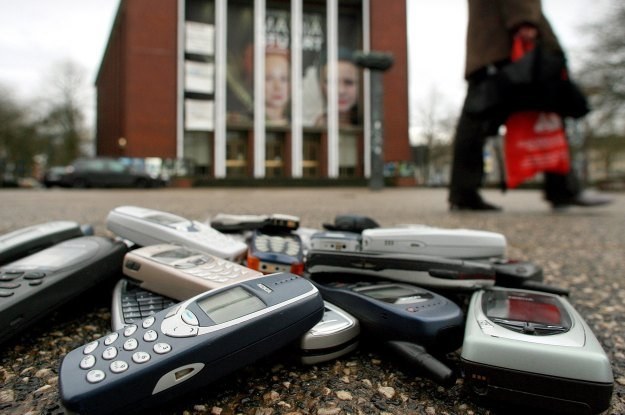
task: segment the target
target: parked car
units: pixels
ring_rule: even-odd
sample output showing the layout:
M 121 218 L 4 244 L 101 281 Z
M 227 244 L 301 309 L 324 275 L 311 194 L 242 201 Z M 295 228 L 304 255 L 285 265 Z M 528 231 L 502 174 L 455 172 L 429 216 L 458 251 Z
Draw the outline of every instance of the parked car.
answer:
M 61 177 L 65 172 L 67 167 L 63 166 L 52 166 L 46 170 L 41 181 L 44 186 L 48 188 L 61 185 Z
M 60 179 L 60 186 L 67 187 L 85 188 L 92 187 L 135 187 L 140 188 L 159 187 L 164 185 L 163 181 L 159 178 L 152 177 L 146 172 L 137 171 L 114 158 L 98 157 L 94 158 L 81 158 L 76 160 L 69 166 L 65 170 Z

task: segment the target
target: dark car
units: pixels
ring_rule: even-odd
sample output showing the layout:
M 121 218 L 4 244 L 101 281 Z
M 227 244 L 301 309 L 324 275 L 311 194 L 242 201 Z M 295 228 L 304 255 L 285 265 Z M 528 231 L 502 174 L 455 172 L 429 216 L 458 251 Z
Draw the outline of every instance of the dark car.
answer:
M 163 185 L 162 179 L 152 177 L 148 173 L 134 170 L 117 159 L 111 158 L 98 157 L 96 158 L 83 158 L 75 160 L 71 165 L 66 168 L 60 179 L 60 185 L 64 187 L 74 187 L 78 188 L 97 187 L 135 187 L 140 188 L 159 187 Z
M 66 171 L 67 167 L 63 166 L 52 166 L 46 170 L 43 177 L 41 181 L 44 186 L 48 188 L 56 186 L 60 186 L 61 182 L 61 178 Z

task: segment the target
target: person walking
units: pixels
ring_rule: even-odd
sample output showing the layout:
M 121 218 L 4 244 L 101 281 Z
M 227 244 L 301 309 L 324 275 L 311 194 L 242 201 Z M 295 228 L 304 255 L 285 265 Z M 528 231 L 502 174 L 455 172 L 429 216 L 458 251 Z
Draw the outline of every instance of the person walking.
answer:
M 549 22 L 543 13 L 541 0 L 468 0 L 468 24 L 466 42 L 465 78 L 468 84 L 467 93 L 457 126 L 453 146 L 453 159 L 448 199 L 451 210 L 474 210 L 497 211 L 502 208 L 484 201 L 479 193 L 484 174 L 483 149 L 487 139 L 497 134 L 500 126 L 504 124 L 509 113 L 502 107 L 492 109 L 484 114 L 474 111 L 475 103 L 482 104 L 488 97 L 484 95 L 484 87 L 509 61 L 514 36 L 519 36 L 525 41 L 534 42 L 539 41 L 545 50 L 562 53 L 562 48 Z M 569 174 L 544 173 L 544 188 L 545 198 L 555 210 L 571 206 L 595 206 L 608 203 L 612 200 L 601 195 L 590 195 L 582 192 L 578 179 L 572 170 Z

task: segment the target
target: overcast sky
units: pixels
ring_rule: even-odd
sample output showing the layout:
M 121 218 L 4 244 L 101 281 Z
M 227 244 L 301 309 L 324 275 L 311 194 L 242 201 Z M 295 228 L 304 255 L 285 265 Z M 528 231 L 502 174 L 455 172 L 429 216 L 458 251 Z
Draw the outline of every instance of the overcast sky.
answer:
M 36 99 L 39 95 L 48 72 L 54 64 L 68 59 L 83 66 L 87 75 L 89 85 L 93 85 L 118 5 L 120 0 L 0 0 L 0 85 L 10 88 L 22 100 Z M 458 108 L 464 96 L 465 86 L 463 78 L 464 44 L 466 25 L 466 0 L 408 0 L 408 13 L 410 68 L 410 84 L 411 106 L 424 101 L 432 89 L 436 89 L 446 104 L 453 109 Z M 596 21 L 601 17 L 610 1 L 623 0 L 543 0 L 544 9 L 567 51 L 574 72 L 578 58 L 578 51 L 582 49 L 587 36 L 581 33 L 582 25 Z M 93 116 L 93 99 L 89 99 L 88 113 Z

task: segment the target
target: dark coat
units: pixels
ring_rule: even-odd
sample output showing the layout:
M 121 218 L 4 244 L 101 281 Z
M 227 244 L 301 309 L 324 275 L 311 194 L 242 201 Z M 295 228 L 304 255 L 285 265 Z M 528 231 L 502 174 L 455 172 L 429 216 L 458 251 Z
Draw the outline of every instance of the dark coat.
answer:
M 523 23 L 528 23 L 537 27 L 541 41 L 545 48 L 560 51 L 561 47 L 548 21 L 542 12 L 541 0 L 468 0 L 468 10 L 469 14 L 466 43 L 465 77 L 468 78 L 472 73 L 489 65 L 503 61 L 509 58 L 512 42 L 512 36 L 515 30 Z

